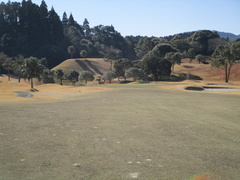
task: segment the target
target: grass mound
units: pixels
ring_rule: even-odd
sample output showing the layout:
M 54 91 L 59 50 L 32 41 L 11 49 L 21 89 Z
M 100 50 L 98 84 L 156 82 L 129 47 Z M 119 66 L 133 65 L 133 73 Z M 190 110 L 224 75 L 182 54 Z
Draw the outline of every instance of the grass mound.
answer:
M 70 72 L 71 70 L 75 70 L 79 72 L 84 70 L 87 71 L 91 72 L 93 75 L 97 76 L 102 75 L 109 71 L 110 69 L 110 63 L 106 61 L 102 58 L 77 58 L 75 59 L 70 59 L 66 60 L 57 66 L 52 69 L 52 70 L 61 69 L 66 73 Z

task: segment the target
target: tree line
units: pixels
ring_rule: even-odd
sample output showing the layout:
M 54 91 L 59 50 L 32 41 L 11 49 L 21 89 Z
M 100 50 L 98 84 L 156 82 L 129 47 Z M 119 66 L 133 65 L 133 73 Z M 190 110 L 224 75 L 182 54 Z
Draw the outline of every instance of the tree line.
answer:
M 46 58 L 50 67 L 53 67 L 69 57 L 66 49 L 70 46 L 74 46 L 77 52 L 82 51 L 82 54 L 89 57 L 103 57 L 107 54 L 113 52 L 116 54 L 116 58 L 121 57 L 134 57 L 134 53 L 130 51 L 127 43 L 124 37 L 123 38 L 119 32 L 118 33 L 112 25 L 108 26 L 100 25 L 94 27 L 90 27 L 88 20 L 85 18 L 82 24 L 77 23 L 71 13 L 69 17 L 65 11 L 61 19 L 52 6 L 50 12 L 44 0 L 42 1 L 40 6 L 34 3 L 30 0 L 23 0 L 21 3 L 9 1 L 6 5 L 3 1 L 0 5 L 0 51 L 10 57 L 14 57 L 20 55 L 27 57 L 33 56 L 39 58 Z M 74 56 L 79 58 L 79 54 Z
M 99 57 L 107 59 L 113 64 L 113 68 L 108 77 L 113 74 L 117 77 L 122 77 L 124 78 L 132 76 L 136 79 L 135 75 L 147 78 L 151 77 L 154 80 L 158 80 L 170 75 L 174 70 L 174 64 L 180 64 L 182 58 L 189 58 L 191 62 L 194 58 L 200 63 L 206 63 L 206 60 L 212 59 L 212 65 L 216 67 L 224 66 L 226 71 L 226 82 L 229 79 L 231 67 L 239 59 L 239 39 L 235 41 L 229 41 L 228 39 L 222 38 L 215 32 L 207 30 L 203 30 L 183 33 L 165 37 L 122 36 L 112 25 L 108 26 L 100 25 L 91 28 L 89 21 L 85 18 L 82 24 L 77 23 L 71 13 L 69 16 L 64 12 L 61 19 L 52 6 L 50 12 L 44 0 L 38 5 L 34 4 L 31 0 L 24 0 L 20 3 L 16 2 L 0 3 L 0 72 L 19 74 L 25 60 L 29 57 L 36 57 L 45 68 L 45 72 L 46 77 L 51 75 L 50 69 L 68 58 L 89 57 Z M 76 79 L 71 81 L 76 82 Z M 73 78 L 69 76 L 69 79 Z

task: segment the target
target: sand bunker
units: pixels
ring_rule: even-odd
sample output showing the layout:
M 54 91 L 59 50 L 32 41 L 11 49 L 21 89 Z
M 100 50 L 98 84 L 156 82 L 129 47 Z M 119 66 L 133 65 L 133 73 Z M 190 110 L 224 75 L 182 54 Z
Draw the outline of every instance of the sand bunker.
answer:
M 190 87 L 186 87 L 185 90 L 198 91 L 204 91 L 204 88 L 200 87 L 192 86 L 188 86 Z
M 26 91 L 15 91 L 13 92 L 17 93 L 19 97 L 23 97 L 28 98 L 34 96 L 32 94 Z
M 213 83 L 212 81 L 211 83 L 204 81 L 198 81 L 190 80 L 186 80 L 182 82 L 178 82 L 174 84 L 172 84 L 161 86 L 161 88 L 172 90 L 187 91 L 185 90 L 189 91 L 203 93 L 216 93 L 225 94 L 240 95 L 240 83 L 238 82 L 231 83 L 227 84 L 227 83 L 225 84 L 221 82 L 217 82 L 217 81 Z
M 227 87 L 210 87 L 206 86 L 200 87 L 193 86 L 189 86 L 185 88 L 185 90 L 198 91 L 216 91 L 221 92 L 219 91 L 229 92 L 233 92 L 240 91 L 240 89 L 231 88 Z
M 240 91 L 240 89 L 228 87 L 215 86 L 211 87 L 213 86 L 207 87 L 209 86 L 205 86 L 203 87 L 205 91 Z

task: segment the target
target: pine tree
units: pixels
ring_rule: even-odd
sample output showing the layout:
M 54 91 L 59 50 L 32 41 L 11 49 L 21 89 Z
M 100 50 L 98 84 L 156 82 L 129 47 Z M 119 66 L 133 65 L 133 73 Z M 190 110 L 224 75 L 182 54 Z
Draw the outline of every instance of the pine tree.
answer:
M 39 24 L 40 22 L 41 34 L 41 38 L 39 43 L 43 45 L 47 44 L 49 43 L 50 35 L 50 27 L 48 19 L 49 15 L 47 6 L 44 0 L 42 0 L 42 2 L 40 6 L 40 20 Z
M 64 37 L 63 32 L 63 28 L 62 23 L 59 17 L 55 11 L 53 7 L 52 7 L 51 11 L 49 13 L 49 20 L 50 26 L 51 42 L 53 44 L 57 44 L 62 41 Z
M 68 24 L 68 20 L 69 20 L 67 16 L 66 12 L 63 13 L 62 21 L 63 27 L 66 27 Z
M 74 26 L 75 25 L 75 21 L 73 17 L 72 13 L 71 13 L 68 20 L 68 25 L 69 25 L 72 26 L 70 25 Z
M 90 35 L 90 30 L 91 32 L 88 20 L 85 18 L 83 24 L 83 30 L 85 34 L 86 37 L 89 37 Z

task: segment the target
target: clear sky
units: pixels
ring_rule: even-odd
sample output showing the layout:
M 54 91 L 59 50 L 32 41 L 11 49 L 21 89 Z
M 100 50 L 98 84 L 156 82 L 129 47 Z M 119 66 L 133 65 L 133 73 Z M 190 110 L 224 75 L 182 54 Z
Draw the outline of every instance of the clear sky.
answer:
M 211 30 L 215 30 L 233 33 L 237 35 L 240 34 L 240 0 L 67 0 L 45 0 L 49 10 L 53 6 L 55 10 L 61 18 L 64 11 L 66 12 L 68 16 L 72 13 L 75 20 L 81 25 L 86 17 L 87 18 L 91 27 L 102 24 L 103 25 L 113 25 L 117 31 L 121 33 L 123 36 L 130 35 L 155 36 L 160 37 L 179 33 L 206 29 Z M 42 0 L 32 0 L 32 2 L 40 5 Z M 8 0 L 2 1 L 6 3 Z

